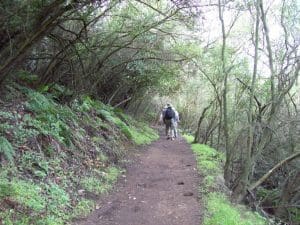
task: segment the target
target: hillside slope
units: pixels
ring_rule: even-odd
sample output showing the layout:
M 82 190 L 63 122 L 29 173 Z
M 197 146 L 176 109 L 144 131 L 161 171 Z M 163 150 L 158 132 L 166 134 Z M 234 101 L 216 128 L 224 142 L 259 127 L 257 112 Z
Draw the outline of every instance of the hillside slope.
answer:
M 5 87 L 1 94 L 0 111 L 0 158 L 1 162 L 0 181 L 0 224 L 38 224 L 57 225 L 88 214 L 95 206 L 94 201 L 97 196 L 110 190 L 122 170 L 118 164 L 128 152 L 129 146 L 146 144 L 158 138 L 157 134 L 145 124 L 135 121 L 129 116 L 124 114 L 119 110 L 103 104 L 99 101 L 93 100 L 88 96 L 82 96 L 71 101 L 68 105 L 61 103 L 65 101 L 61 96 L 66 96 L 67 91 L 64 87 L 55 85 L 46 92 L 40 92 L 14 83 Z

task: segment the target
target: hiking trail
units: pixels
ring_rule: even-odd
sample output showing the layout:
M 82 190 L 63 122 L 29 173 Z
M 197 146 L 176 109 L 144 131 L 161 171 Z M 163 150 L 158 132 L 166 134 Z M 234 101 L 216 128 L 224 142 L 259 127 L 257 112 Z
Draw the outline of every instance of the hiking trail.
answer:
M 75 225 L 199 225 L 201 221 L 201 212 L 198 194 L 199 177 L 196 167 L 196 161 L 188 144 L 181 137 L 172 141 L 161 137 L 159 140 L 139 151 L 138 156 L 126 167 L 127 171 L 119 181 L 111 192 L 100 199 L 97 203 L 97 209 L 91 214 L 87 218 L 74 222 Z

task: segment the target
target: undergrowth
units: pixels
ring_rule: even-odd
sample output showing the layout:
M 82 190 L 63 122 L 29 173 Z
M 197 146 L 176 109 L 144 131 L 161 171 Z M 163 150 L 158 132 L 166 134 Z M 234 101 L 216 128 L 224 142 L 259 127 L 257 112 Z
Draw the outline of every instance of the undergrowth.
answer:
M 90 176 L 83 178 L 81 182 L 81 186 L 86 190 L 93 193 L 100 194 L 107 193 L 112 187 L 112 186 L 117 179 L 119 175 L 121 172 L 121 170 L 115 167 L 108 167 L 106 170 L 101 172 L 102 173 L 97 172 Z
M 150 129 L 147 125 L 140 122 L 138 123 L 128 116 L 119 111 L 113 112 L 115 111 L 100 110 L 99 112 L 102 117 L 118 126 L 121 131 L 124 135 L 135 143 L 135 144 L 140 145 L 148 144 L 155 140 L 159 138 L 158 134 L 152 129 Z M 120 119 L 122 118 L 123 120 Z
M 109 191 L 123 170 L 115 164 L 126 155 L 125 142 L 140 145 L 147 144 L 158 138 L 156 132 L 143 123 L 138 122 L 118 109 L 106 105 L 85 95 L 72 101 L 68 105 L 58 102 L 63 92 L 71 92 L 60 86 L 54 84 L 55 90 L 48 87 L 40 88 L 40 92 L 13 83 L 5 88 L 8 90 L 1 103 L 0 121 L 0 224 L 7 225 L 27 225 L 31 224 L 52 225 L 64 224 L 73 219 L 86 216 L 95 208 L 95 197 Z M 94 196 L 92 200 L 90 196 Z
M 204 202 L 206 207 L 206 211 L 204 217 L 203 225 L 266 225 L 267 223 L 265 219 L 258 214 L 251 211 L 245 207 L 241 205 L 235 205 L 230 202 L 228 198 L 223 192 L 224 185 L 221 179 L 223 173 L 222 170 L 222 163 L 224 160 L 224 154 L 221 153 L 210 147 L 206 145 L 200 144 L 192 144 L 193 140 L 193 137 L 188 135 L 184 135 L 185 138 L 191 145 L 192 150 L 196 157 L 198 169 L 200 173 L 204 176 L 200 188 L 200 192 L 204 198 Z

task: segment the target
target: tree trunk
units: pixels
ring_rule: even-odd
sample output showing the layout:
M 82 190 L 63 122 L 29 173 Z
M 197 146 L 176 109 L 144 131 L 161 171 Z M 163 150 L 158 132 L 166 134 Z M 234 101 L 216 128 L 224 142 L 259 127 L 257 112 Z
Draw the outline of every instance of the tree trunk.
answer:
M 252 162 L 253 158 L 252 157 L 252 153 L 254 134 L 254 127 L 252 109 L 254 104 L 255 88 L 257 72 L 258 56 L 258 52 L 259 30 L 259 0 L 257 0 L 256 5 L 256 13 L 255 36 L 255 41 L 254 45 L 255 49 L 254 62 L 252 79 L 250 91 L 250 99 L 248 109 L 248 124 L 249 128 L 248 131 L 247 150 L 246 152 L 244 161 L 242 163 L 242 167 L 241 169 L 242 171 L 237 183 L 233 191 L 233 195 L 232 196 L 235 201 L 240 202 L 241 202 L 246 194 L 247 188 L 247 186 L 249 182 L 249 175 L 251 174 Z
M 51 15 L 48 20 L 43 22 L 43 24 L 30 34 L 28 38 L 24 38 L 23 42 L 20 44 L 16 54 L 7 58 L 0 67 L 0 84 L 2 84 L 9 74 L 9 73 L 14 66 L 23 59 L 26 54 L 32 47 L 35 44 L 39 41 L 52 29 L 59 23 L 58 19 L 62 14 L 71 9 L 72 9 L 71 5 L 69 5 L 62 7 L 59 4 L 55 13 Z
M 225 25 L 223 16 L 224 8 L 222 10 L 221 4 L 221 0 L 218 0 L 219 19 L 221 23 L 222 33 L 222 47 L 221 54 L 222 68 L 221 72 L 224 77 L 223 84 L 223 92 L 222 97 L 223 101 L 223 129 L 225 141 L 226 161 L 225 160 L 224 175 L 225 182 L 230 180 L 229 179 L 230 175 L 229 170 L 229 168 L 231 160 L 231 151 L 229 147 L 229 133 L 228 129 L 227 102 L 227 95 L 228 89 L 227 91 L 228 86 L 227 81 L 228 83 L 228 74 L 225 67 L 226 67 L 225 57 L 226 41 Z
M 269 36 L 269 31 L 266 19 L 266 16 L 263 5 L 263 0 L 260 0 L 259 3 L 260 10 L 261 14 L 261 18 L 263 25 L 264 28 L 266 41 L 268 54 L 269 64 L 270 71 L 271 75 L 271 80 L 270 78 L 271 84 L 271 114 L 273 114 L 275 110 L 275 72 L 273 64 L 273 55 L 271 47 L 271 44 Z
M 295 202 L 294 201 L 298 199 L 300 199 L 300 189 L 299 191 L 300 183 L 300 173 L 298 170 L 295 175 L 288 178 L 287 178 L 282 190 L 279 201 L 281 206 L 277 207 L 275 210 L 275 215 L 280 218 L 286 219 L 288 223 L 292 221 L 288 221 L 290 216 L 289 213 L 288 207 L 292 207 L 295 208 L 297 207 Z
M 214 101 L 210 102 L 210 104 L 205 108 L 204 109 L 202 112 L 200 117 L 198 121 L 197 130 L 196 130 L 194 139 L 193 143 L 198 143 L 200 140 L 199 141 L 200 137 L 200 129 L 202 122 L 205 117 L 206 111 L 212 106 L 213 102 Z

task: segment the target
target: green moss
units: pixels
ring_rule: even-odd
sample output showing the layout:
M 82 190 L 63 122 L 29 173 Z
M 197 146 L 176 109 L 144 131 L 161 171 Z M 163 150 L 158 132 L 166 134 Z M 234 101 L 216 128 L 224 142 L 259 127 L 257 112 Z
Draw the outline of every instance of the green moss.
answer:
M 153 131 L 149 132 L 149 129 L 148 132 L 146 130 L 140 129 L 131 128 L 131 132 L 133 137 L 133 141 L 138 145 L 142 145 L 149 144 L 153 141 L 158 139 L 159 138 L 158 134 L 157 134 Z
M 70 206 L 70 198 L 68 194 L 66 193 L 64 189 L 63 189 L 59 186 L 55 184 L 52 184 L 47 187 L 48 191 L 48 198 L 49 200 L 47 204 L 47 210 L 49 210 L 53 216 L 54 215 L 55 215 L 59 217 L 64 217 L 65 212 L 63 211 L 67 208 L 66 207 Z
M 257 214 L 250 211 L 244 207 L 240 205 L 234 205 L 229 202 L 225 195 L 219 192 L 211 192 L 211 190 L 215 188 L 215 181 L 217 176 L 222 173 L 222 161 L 224 161 L 224 154 L 219 152 L 212 148 L 206 145 L 200 144 L 192 144 L 191 148 L 194 153 L 196 157 L 199 171 L 204 177 L 203 182 L 200 187 L 200 191 L 206 193 L 210 193 L 205 197 L 204 195 L 204 200 L 206 203 L 206 212 L 204 218 L 204 225 L 266 225 L 266 220 Z M 184 135 L 188 142 L 192 143 L 193 139 L 192 136 Z
M 206 200 L 207 202 L 207 212 L 210 215 L 206 215 L 204 221 L 204 225 L 254 225 L 252 224 L 259 225 L 265 225 L 266 223 L 265 219 L 254 213 L 250 212 L 243 208 L 240 208 L 240 206 L 234 206 L 229 202 L 225 196 L 219 193 L 214 192 L 209 194 Z
M 195 153 L 200 156 L 204 158 L 214 158 L 219 157 L 222 155 L 214 149 L 206 145 L 202 144 L 192 144 L 192 149 L 194 152 Z
M 112 184 L 116 181 L 119 176 L 121 171 L 119 171 L 121 170 L 115 167 L 109 167 L 106 171 L 105 177 L 105 181 L 108 183 Z
M 6 183 L 10 185 L 11 191 L 9 195 L 11 198 L 18 202 L 18 203 L 30 208 L 35 211 L 40 211 L 44 210 L 46 205 L 46 201 L 44 197 L 43 197 L 41 193 L 42 191 L 41 187 L 31 182 L 27 181 L 14 179 L 14 180 Z
M 99 112 L 102 116 L 106 120 L 115 124 L 128 139 L 133 140 L 134 143 L 138 145 L 149 144 L 153 141 L 159 138 L 158 134 L 152 129 L 150 128 L 145 124 L 137 122 L 133 122 L 133 120 L 130 116 L 122 114 L 123 113 L 118 113 L 116 114 L 120 116 L 120 118 L 116 116 L 114 112 L 109 111 L 105 110 L 99 110 Z M 130 126 L 126 124 L 133 124 Z M 122 118 L 123 120 L 120 119 Z
M 14 224 L 11 218 L 14 213 L 14 210 L 9 210 L 11 211 L 6 211 L 0 212 L 0 216 L 2 224 L 5 225 L 14 225 Z
M 220 170 L 218 163 L 213 161 L 207 160 L 203 160 L 199 162 L 198 161 L 198 166 L 201 171 L 205 171 L 208 174 L 215 174 L 221 171 Z
M 185 138 L 188 143 L 192 143 L 194 141 L 194 137 L 192 135 L 184 134 L 183 137 Z
M 101 179 L 95 176 L 91 176 L 83 178 L 81 182 L 81 186 L 86 190 L 90 192 L 92 192 L 98 194 L 106 193 L 111 187 L 107 184 L 101 181 Z
M 1 218 L 5 218 L 3 224 L 22 224 L 26 225 L 33 224 L 65 224 L 62 222 L 68 219 L 67 207 L 70 207 L 70 199 L 68 194 L 59 186 L 55 184 L 48 185 L 40 184 L 36 184 L 32 182 L 23 180 L 15 179 L 11 181 L 1 178 L 0 193 L 0 199 L 4 197 L 8 197 L 14 202 L 20 205 L 24 208 L 30 209 L 30 215 L 19 211 L 15 212 L 10 209 L 5 211 L 0 214 Z M 44 218 L 40 218 L 42 213 Z
M 49 215 L 41 219 L 38 219 L 35 223 L 35 224 L 40 225 L 61 225 L 65 224 L 64 220 L 62 218 L 58 218 L 58 217 L 51 215 Z
M 112 186 L 117 179 L 120 173 L 120 171 L 118 168 L 114 167 L 109 167 L 103 172 L 99 174 L 102 176 L 96 175 L 91 175 L 87 177 L 84 178 L 81 182 L 81 186 L 88 191 L 91 192 L 98 194 L 107 193 L 112 187 Z
M 199 170 L 203 173 L 207 175 L 216 175 L 221 172 L 221 166 L 220 168 L 222 157 L 223 159 L 223 154 L 218 152 L 214 149 L 206 145 L 200 144 L 192 144 L 192 149 L 197 158 L 198 166 Z
M 94 209 L 95 205 L 95 203 L 93 201 L 85 199 L 81 199 L 74 208 L 73 210 L 72 217 L 75 218 L 81 217 L 85 217 Z
M 214 185 L 215 179 L 215 177 L 210 175 L 206 176 L 205 176 L 203 180 L 203 184 L 206 189 L 207 190 Z

